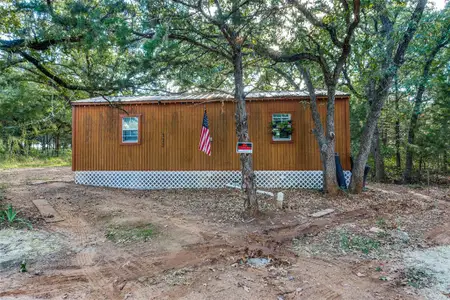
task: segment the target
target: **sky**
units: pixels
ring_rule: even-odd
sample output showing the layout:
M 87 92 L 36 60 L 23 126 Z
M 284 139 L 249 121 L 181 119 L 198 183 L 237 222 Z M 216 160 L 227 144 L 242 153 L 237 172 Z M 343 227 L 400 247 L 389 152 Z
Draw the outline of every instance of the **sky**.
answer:
M 444 8 L 445 5 L 448 0 L 431 0 L 430 2 L 434 3 L 436 6 L 436 8 L 440 10 Z

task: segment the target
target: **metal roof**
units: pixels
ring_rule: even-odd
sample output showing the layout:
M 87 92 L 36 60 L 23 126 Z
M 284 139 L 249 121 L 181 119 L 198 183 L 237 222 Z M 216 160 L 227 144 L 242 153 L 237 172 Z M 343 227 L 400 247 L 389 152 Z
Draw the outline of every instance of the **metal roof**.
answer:
M 73 102 L 74 104 L 81 103 L 99 103 L 118 102 L 118 103 L 133 102 L 178 101 L 195 101 L 202 100 L 206 101 L 215 100 L 233 100 L 235 96 L 225 93 L 215 92 L 213 93 L 195 93 L 189 94 L 189 93 L 165 95 L 160 95 L 154 96 L 150 95 L 134 96 L 113 96 L 111 97 L 107 96 L 108 101 L 102 97 L 98 97 L 74 101 Z M 267 99 L 286 98 L 309 97 L 309 93 L 306 91 L 271 91 L 269 92 L 251 92 L 246 95 L 246 99 L 250 100 L 253 99 Z M 326 96 L 327 94 L 326 90 L 316 90 L 316 96 Z M 336 91 L 336 96 L 348 96 L 349 94 L 340 91 Z

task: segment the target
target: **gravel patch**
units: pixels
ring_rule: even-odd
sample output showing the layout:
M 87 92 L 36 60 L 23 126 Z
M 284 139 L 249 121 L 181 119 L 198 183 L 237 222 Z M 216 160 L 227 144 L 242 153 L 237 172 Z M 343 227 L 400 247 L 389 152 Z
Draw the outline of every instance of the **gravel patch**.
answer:
M 448 295 L 450 294 L 450 245 L 436 247 L 425 250 L 417 250 L 405 253 L 404 258 L 405 266 L 408 268 L 413 268 L 426 270 L 430 275 L 434 277 L 436 282 L 433 286 L 421 289 L 420 292 L 426 299 L 445 300 L 449 299 Z
M 38 259 L 36 258 L 42 259 L 49 255 L 61 251 L 64 245 L 62 238 L 59 234 L 40 231 L 34 231 L 11 229 L 0 230 L 0 267 L 3 269 L 14 267 L 18 267 L 22 261 L 29 262 Z

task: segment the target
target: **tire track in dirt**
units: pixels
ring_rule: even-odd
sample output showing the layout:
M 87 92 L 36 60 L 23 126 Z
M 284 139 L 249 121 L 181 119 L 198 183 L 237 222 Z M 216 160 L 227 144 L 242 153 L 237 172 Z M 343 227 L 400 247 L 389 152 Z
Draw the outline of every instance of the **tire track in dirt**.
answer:
M 122 299 L 127 282 L 132 281 L 134 285 L 146 287 L 137 281 L 138 277 L 162 273 L 168 270 L 187 267 L 194 267 L 214 260 L 224 250 L 230 253 L 236 252 L 233 246 L 219 242 L 210 240 L 206 243 L 188 244 L 182 251 L 160 253 L 156 255 L 150 252 L 142 253 L 142 250 L 131 250 L 125 251 L 117 255 L 117 253 L 110 253 L 110 256 L 96 257 L 96 253 L 89 246 L 89 234 L 94 230 L 90 230 L 90 226 L 83 218 L 70 216 L 65 216 L 66 220 L 65 224 L 60 224 L 68 227 L 74 233 L 75 239 L 75 243 L 83 249 L 77 253 L 74 259 L 74 264 L 80 267 L 83 275 L 87 278 L 90 288 L 94 291 L 100 291 L 110 299 Z M 145 299 L 151 296 L 140 292 L 138 289 L 132 292 L 138 298 Z M 197 231 L 193 233 L 198 237 L 201 238 Z
M 331 218 L 316 220 L 310 222 L 275 228 L 270 229 L 258 234 L 250 234 L 235 240 L 233 243 L 223 243 L 223 241 L 211 240 L 205 243 L 192 244 L 187 246 L 183 250 L 176 252 L 171 252 L 156 256 L 149 257 L 141 256 L 139 261 L 131 260 L 127 263 L 127 270 L 121 277 L 120 282 L 127 282 L 132 281 L 134 285 L 139 285 L 144 286 L 136 281 L 141 276 L 151 274 L 156 274 L 155 276 L 169 270 L 190 267 L 200 267 L 205 264 L 211 265 L 225 261 L 226 257 L 234 256 L 238 258 L 249 253 L 257 253 L 258 249 L 261 255 L 271 255 L 278 258 L 293 257 L 294 253 L 281 247 L 281 245 L 300 235 L 312 234 L 316 234 L 332 223 L 336 226 L 343 223 L 365 215 L 366 211 L 362 209 L 339 214 Z M 311 299 L 325 299 L 330 300 L 341 299 L 341 295 L 323 285 L 323 286 L 311 288 Z M 140 294 L 138 289 L 132 292 L 139 300 L 152 295 Z M 139 263 L 139 268 L 134 267 Z
M 25 285 L 28 289 L 13 289 L 6 291 L 0 292 L 0 297 L 27 295 L 37 297 L 51 297 L 62 294 L 67 293 L 75 287 L 79 287 L 88 282 L 86 277 L 81 274 L 74 274 L 70 275 L 66 274 L 56 274 L 54 275 L 34 277 L 27 281 Z
M 86 287 L 87 279 L 80 268 L 76 267 L 77 268 L 70 267 L 71 263 L 66 261 L 63 264 L 59 263 L 56 267 L 51 268 L 58 271 L 53 275 L 40 275 L 27 278 L 26 283 L 19 288 L 14 288 L 0 292 L 0 297 L 4 297 L 12 295 L 28 295 L 36 297 L 43 297 L 48 298 L 56 295 L 60 295 L 71 291 L 75 287 Z M 21 197 L 28 199 L 30 201 L 36 198 L 36 196 L 33 189 L 27 189 L 23 191 Z M 66 222 L 51 224 L 50 231 L 53 226 L 58 227 L 63 223 L 65 223 L 71 227 L 76 227 L 77 222 L 71 221 L 71 216 L 67 215 L 63 217 L 70 222 Z M 76 238 L 86 239 L 86 231 L 80 229 L 76 234 Z M 84 224 L 82 220 L 78 220 L 79 223 Z
M 90 230 L 90 226 L 83 218 L 66 215 L 66 221 L 62 225 L 69 228 L 74 234 L 76 245 L 83 249 L 76 254 L 73 263 L 81 268 L 80 270 L 87 280 L 90 288 L 94 291 L 100 291 L 110 299 L 122 299 L 123 291 L 128 281 L 132 281 L 136 285 L 144 287 L 144 285 L 136 281 L 137 278 L 151 274 L 158 274 L 170 269 L 195 266 L 201 263 L 208 263 L 207 259 L 212 259 L 221 251 L 215 249 L 224 248 L 230 249 L 229 245 L 221 243 L 215 245 L 211 245 L 202 243 L 194 244 L 190 244 L 182 250 L 177 252 L 166 252 L 162 254 L 146 253 L 131 250 L 123 252 L 118 255 L 114 253 L 107 257 L 96 257 L 95 251 L 89 247 L 89 234 L 94 230 Z M 134 295 L 144 299 L 152 296 L 138 291 L 134 291 Z M 201 237 L 196 231 L 195 235 Z M 61 211 L 65 211 L 62 206 Z
M 114 294 L 112 276 L 118 274 L 114 272 L 108 273 L 104 275 L 103 268 L 96 264 L 94 264 L 96 255 L 94 248 L 89 247 L 89 234 L 93 232 L 90 228 L 90 226 L 83 218 L 75 217 L 67 213 L 64 215 L 65 221 L 52 225 L 63 231 L 70 231 L 70 236 L 76 247 L 81 249 L 71 260 L 60 263 L 52 268 L 56 274 L 54 275 L 42 275 L 29 278 L 26 282 L 26 288 L 12 289 L 0 293 L 0 297 L 4 297 L 14 295 L 29 295 L 37 297 L 55 297 L 64 293 L 69 294 L 74 291 L 80 292 L 80 288 L 84 292 L 90 292 L 99 293 L 103 299 L 105 295 L 109 299 L 121 299 L 120 295 Z M 70 210 L 58 209 L 63 212 L 70 212 Z M 110 269 L 112 270 L 116 269 L 117 265 Z
M 301 294 L 301 298 L 303 299 L 316 300 L 335 300 L 342 299 L 342 296 L 338 293 L 330 288 L 322 284 L 319 284 L 315 286 L 311 286 L 304 288 Z
M 119 296 L 114 294 L 112 287 L 111 277 L 104 276 L 101 271 L 101 267 L 94 264 L 94 260 L 96 256 L 94 248 L 88 248 L 89 242 L 90 225 L 84 219 L 67 214 L 64 215 L 65 221 L 55 225 L 62 229 L 67 229 L 72 232 L 71 237 L 73 237 L 74 246 L 81 249 L 68 264 L 73 267 L 60 269 L 57 275 L 33 277 L 29 282 L 29 289 L 25 290 L 18 290 L 6 292 L 12 294 L 53 297 L 63 294 L 75 289 L 83 288 L 85 292 L 89 292 L 94 295 L 99 293 L 102 297 L 105 296 L 109 299 L 119 299 Z M 69 210 L 60 209 L 60 211 L 71 211 Z
M 251 242 L 256 243 L 256 247 L 262 247 L 273 254 L 284 255 L 290 256 L 292 254 L 288 247 L 287 249 L 282 247 L 285 243 L 291 243 L 294 238 L 298 238 L 299 236 L 316 235 L 323 230 L 328 228 L 335 227 L 344 223 L 346 223 L 352 220 L 366 216 L 368 213 L 366 209 L 358 209 L 337 214 L 333 217 L 313 219 L 305 222 L 288 225 L 273 227 L 263 230 L 262 233 L 255 233 L 249 234 L 247 242 Z
M 130 291 L 136 299 L 153 299 L 151 292 L 147 291 L 145 284 L 139 282 L 138 280 L 141 276 L 145 276 L 149 278 L 156 278 L 171 270 L 177 270 L 185 268 L 197 268 L 206 265 L 212 265 L 221 261 L 225 257 L 218 257 L 221 255 L 232 255 L 240 251 L 240 249 L 235 249 L 234 246 L 228 245 L 221 243 L 211 244 L 206 245 L 202 244 L 189 246 L 188 248 L 177 252 L 170 252 L 159 255 L 157 257 L 153 256 L 150 258 L 144 257 L 138 262 L 142 262 L 141 266 L 148 266 L 141 271 L 129 269 L 126 275 L 124 274 L 121 278 L 122 281 L 128 282 L 132 282 L 134 288 Z M 143 287 L 141 288 L 136 288 L 136 286 Z M 129 265 L 135 265 L 135 263 Z
M 176 252 L 167 252 L 156 256 L 153 254 L 149 254 L 145 255 L 139 254 L 132 255 L 131 252 L 129 257 L 125 258 L 126 262 L 120 266 L 118 259 L 105 261 L 108 266 L 105 271 L 111 270 L 119 266 L 120 272 L 120 280 L 133 280 L 144 275 L 160 273 L 168 270 L 192 267 L 196 267 L 220 260 L 220 256 L 230 255 L 241 252 L 242 249 L 237 249 L 235 246 L 221 243 L 214 244 L 201 244 Z M 122 263 L 125 257 L 121 257 Z
M 113 283 L 110 276 L 105 276 L 104 273 L 99 265 L 93 264 L 96 256 L 95 249 L 88 247 L 89 243 L 89 233 L 93 231 L 89 230 L 90 226 L 82 217 L 73 217 L 71 214 L 66 217 L 66 222 L 75 235 L 77 245 L 82 248 L 81 251 L 76 254 L 74 261 L 75 265 L 80 266 L 83 274 L 87 279 L 89 284 L 89 288 L 95 293 L 99 293 L 106 296 L 110 299 L 119 299 L 119 295 L 115 293 L 114 294 Z
M 200 244 L 177 252 L 167 252 L 156 256 L 150 253 L 142 255 L 142 253 L 129 251 L 121 254 L 119 257 L 113 257 L 103 258 L 98 261 L 95 266 L 88 266 L 80 269 L 81 274 L 84 275 L 89 286 L 94 292 L 99 292 L 111 299 L 123 299 L 123 294 L 126 294 L 126 287 L 129 282 L 133 283 L 132 295 L 138 299 L 150 299 L 152 295 L 148 294 L 145 290 L 146 285 L 136 280 L 140 277 L 145 276 L 150 278 L 160 275 L 169 270 L 191 267 L 197 267 L 205 264 L 209 264 L 216 259 L 217 253 L 223 253 L 222 249 L 226 248 L 226 253 L 232 254 L 238 251 L 231 246 L 220 243 L 219 244 L 209 245 Z M 86 262 L 83 256 L 77 257 L 76 262 L 80 264 Z
M 196 206 L 187 208 L 170 205 L 162 205 L 160 201 L 166 192 L 137 192 L 76 186 L 72 184 L 55 182 L 47 184 L 26 185 L 14 195 L 14 200 L 26 207 L 30 200 L 43 196 L 53 203 L 59 212 L 65 212 L 66 222 L 45 226 L 64 233 L 71 248 L 66 259 L 52 257 L 42 269 L 44 273 L 40 276 L 17 274 L 1 283 L 11 295 L 30 295 L 34 298 L 60 298 L 66 292 L 71 299 L 122 299 L 130 292 L 133 299 L 165 299 L 173 297 L 185 297 L 184 290 L 193 291 L 198 294 L 190 294 L 190 299 L 196 296 L 214 297 L 214 290 L 210 289 L 209 278 L 224 268 L 226 276 L 211 284 L 212 289 L 236 291 L 236 286 L 223 287 L 223 283 L 234 282 L 232 275 L 247 274 L 250 279 L 259 277 L 252 275 L 253 269 L 244 265 L 236 267 L 231 264 L 243 257 L 272 256 L 275 268 L 293 269 L 299 258 L 294 258 L 290 244 L 293 238 L 304 235 L 315 235 L 322 231 L 332 230 L 334 226 L 359 218 L 370 217 L 385 209 L 379 202 L 364 208 L 364 213 L 357 210 L 344 213 L 336 213 L 319 219 L 307 218 L 307 222 L 300 223 L 304 216 L 299 218 L 294 211 L 283 211 L 276 215 L 270 229 L 267 221 L 240 224 L 240 219 L 234 229 L 228 219 L 222 224 L 217 223 L 208 215 L 206 210 L 199 213 Z M 294 292 L 299 287 L 303 288 L 301 299 L 339 299 L 350 295 L 357 297 L 352 289 L 355 279 L 336 280 L 350 273 L 340 269 L 343 263 L 338 261 L 332 276 L 323 276 L 332 270 L 323 262 L 320 268 L 307 268 L 303 265 L 295 267 L 298 275 L 292 283 Z M 160 223 L 168 234 L 151 242 L 116 245 L 108 241 L 104 242 L 106 228 L 113 220 L 126 221 L 133 225 L 128 219 L 145 222 Z M 173 287 L 167 280 L 177 275 L 180 268 L 187 268 L 187 280 L 192 280 L 194 285 Z M 269 294 L 281 290 L 274 286 L 260 292 L 260 282 L 256 280 L 248 285 L 259 299 L 265 299 Z M 273 226 L 285 221 L 299 223 L 288 226 Z M 183 191 L 183 195 L 170 195 L 169 199 L 186 198 Z M 402 201 L 392 202 L 401 210 Z M 290 299 L 295 293 L 286 288 L 290 294 L 284 299 Z M 337 206 L 336 210 L 345 209 L 351 206 Z M 432 201 L 416 195 L 409 195 L 415 198 Z M 232 295 L 224 292 L 223 300 Z M 289 264 L 282 265 L 284 257 Z M 204 281 L 208 283 L 208 288 L 203 286 Z M 201 200 L 201 194 L 194 194 Z M 264 275 L 268 268 L 261 271 Z M 217 208 L 213 205 L 209 210 Z M 210 265 L 215 271 L 209 270 Z
M 282 249 L 281 245 L 287 242 L 291 242 L 293 238 L 300 236 L 298 235 L 316 234 L 330 224 L 337 225 L 365 215 L 366 211 L 361 209 L 340 214 L 334 217 L 310 222 L 268 229 L 258 234 L 252 233 L 231 243 L 223 243 L 223 241 L 213 239 L 205 243 L 192 244 L 184 247 L 182 251 L 164 253 L 157 256 L 152 254 L 144 255 L 140 255 L 138 261 L 131 252 L 132 257 L 126 263 L 121 270 L 123 271 L 120 280 L 127 281 L 134 281 L 141 276 L 151 273 L 156 274 L 169 270 L 190 267 L 199 267 L 206 263 L 210 264 L 222 262 L 226 257 L 235 256 L 237 257 L 244 256 L 248 253 L 257 253 L 258 251 L 263 255 L 271 255 L 275 257 L 292 257 L 295 255 L 289 250 Z M 109 260 L 109 268 L 114 268 L 116 264 Z

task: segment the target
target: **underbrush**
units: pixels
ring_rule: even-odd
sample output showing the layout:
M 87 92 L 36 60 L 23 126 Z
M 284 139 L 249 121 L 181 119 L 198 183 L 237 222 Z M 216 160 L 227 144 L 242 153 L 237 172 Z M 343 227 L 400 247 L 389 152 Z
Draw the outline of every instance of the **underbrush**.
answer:
M 436 279 L 432 272 L 424 268 L 410 267 L 404 270 L 401 275 L 404 277 L 404 280 L 406 284 L 419 289 L 429 287 L 433 285 L 435 283 Z
M 398 229 L 387 229 L 388 225 L 384 225 L 385 220 L 381 219 L 376 222 L 381 227 L 386 229 L 378 232 L 372 232 L 364 228 L 340 226 L 329 231 L 325 231 L 313 236 L 306 236 L 298 237 L 293 240 L 292 249 L 300 255 L 305 254 L 309 256 L 329 256 L 333 257 L 346 256 L 353 256 L 362 259 L 381 259 L 386 258 L 398 253 L 404 249 L 409 247 L 409 234 Z
M 24 168 L 29 167 L 46 167 L 71 166 L 71 150 L 65 151 L 58 156 L 48 156 L 44 155 L 28 156 L 0 156 L 0 169 Z
M 154 237 L 156 233 L 156 228 L 151 224 L 147 224 L 133 227 L 129 226 L 118 226 L 109 228 L 106 234 L 106 238 L 116 243 L 125 243 L 132 242 L 147 241 Z
M 6 205 L 4 202 L 6 189 L 6 185 L 0 184 L 0 229 L 8 227 L 23 227 L 25 226 L 32 230 L 32 226 L 30 221 L 26 219 L 19 216 L 19 211 L 14 208 L 11 204 Z
M 380 248 L 380 241 L 373 238 L 361 235 L 355 234 L 351 234 L 343 230 L 340 234 L 340 248 L 346 252 L 355 251 L 360 251 L 365 254 L 367 254 Z
M 10 203 L 6 208 L 2 207 L 0 211 L 0 228 L 5 227 L 27 227 L 32 230 L 32 226 L 30 221 L 26 219 L 19 217 L 19 211 L 17 211 Z
M 0 205 L 2 205 L 2 201 L 4 200 L 5 191 L 6 189 L 6 185 L 4 184 L 0 184 Z

